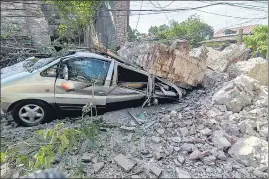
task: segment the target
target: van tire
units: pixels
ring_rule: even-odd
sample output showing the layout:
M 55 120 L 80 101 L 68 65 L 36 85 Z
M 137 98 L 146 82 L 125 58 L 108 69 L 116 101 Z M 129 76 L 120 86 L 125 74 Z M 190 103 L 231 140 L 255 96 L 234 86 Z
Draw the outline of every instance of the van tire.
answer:
M 52 115 L 51 114 L 52 110 L 50 106 L 46 103 L 42 101 L 36 100 L 24 100 L 15 104 L 11 112 L 11 114 L 15 122 L 19 125 L 27 127 L 35 126 L 41 123 L 47 122 L 47 121 L 51 120 Z M 35 112 L 34 108 L 38 110 Z

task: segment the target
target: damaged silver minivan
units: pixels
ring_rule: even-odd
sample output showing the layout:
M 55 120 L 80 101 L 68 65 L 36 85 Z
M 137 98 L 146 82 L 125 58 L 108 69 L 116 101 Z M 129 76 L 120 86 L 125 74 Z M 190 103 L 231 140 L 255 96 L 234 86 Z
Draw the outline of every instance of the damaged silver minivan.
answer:
M 142 70 L 105 56 L 90 52 L 74 52 L 76 53 L 48 61 L 48 63 L 27 70 L 18 74 L 7 77 L 1 80 L 1 107 L 4 112 L 11 112 L 12 116 L 16 123 L 25 126 L 33 126 L 50 119 L 53 112 L 59 110 L 81 110 L 84 105 L 91 103 L 95 105 L 104 107 L 108 104 L 145 98 L 145 103 L 149 103 L 160 98 L 172 98 L 179 99 L 182 95 L 181 89 L 174 85 L 155 76 L 150 75 L 146 71 Z

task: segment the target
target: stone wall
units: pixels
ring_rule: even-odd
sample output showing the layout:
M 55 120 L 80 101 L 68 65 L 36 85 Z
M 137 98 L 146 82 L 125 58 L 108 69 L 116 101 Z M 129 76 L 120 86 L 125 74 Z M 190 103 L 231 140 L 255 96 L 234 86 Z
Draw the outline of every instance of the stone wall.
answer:
M 9 2 L 1 2 L 1 27 L 2 33 L 7 33 L 5 35 L 26 36 L 30 37 L 32 41 L 32 45 L 37 48 L 44 46 L 50 46 L 50 38 L 48 28 L 48 24 L 41 9 L 41 1 L 24 1 L 18 2 L 20 1 L 13 2 Z
M 32 39 L 32 43 L 33 47 L 46 46 L 50 45 L 50 37 L 54 39 L 59 35 L 57 31 L 58 27 L 60 23 L 60 18 L 58 10 L 55 6 L 49 5 L 45 5 L 43 1 L 18 1 L 14 2 L 10 1 L 11 2 L 1 2 L 1 30 L 4 26 L 7 29 L 12 29 L 13 33 L 12 35 L 21 36 L 27 36 Z M 95 19 L 95 30 L 97 34 L 99 42 L 105 47 L 114 49 L 118 46 L 122 46 L 127 40 L 128 35 L 129 15 L 129 11 L 130 1 L 128 0 L 126 1 L 102 1 L 100 6 L 97 11 Z M 126 11 L 108 11 L 108 9 L 126 9 Z

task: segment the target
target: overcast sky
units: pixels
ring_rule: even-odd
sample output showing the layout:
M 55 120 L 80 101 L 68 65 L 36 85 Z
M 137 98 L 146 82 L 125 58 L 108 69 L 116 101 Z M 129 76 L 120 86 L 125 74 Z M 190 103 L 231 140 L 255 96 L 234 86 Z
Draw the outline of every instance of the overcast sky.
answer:
M 264 24 L 268 25 L 268 1 L 258 2 L 234 1 L 232 2 L 247 5 L 260 6 L 262 11 L 237 7 L 226 5 L 218 5 L 207 7 L 201 9 L 166 13 L 166 16 L 164 13 L 147 15 L 141 15 L 138 23 L 138 17 L 139 12 L 131 12 L 130 19 L 130 25 L 134 30 L 137 26 L 138 31 L 142 33 L 147 33 L 149 28 L 152 26 L 158 26 L 164 24 L 168 24 L 168 20 L 173 19 L 180 22 L 184 20 L 191 15 L 195 14 L 199 15 L 202 20 L 213 27 L 215 31 L 224 28 L 235 27 L 247 25 L 258 24 Z M 195 1 L 174 1 L 171 5 L 163 9 L 168 9 L 189 8 L 207 5 L 211 3 L 216 3 L 216 1 L 212 2 L 206 1 L 199 2 Z M 171 3 L 173 1 L 158 1 L 143 1 L 142 8 L 143 9 L 156 9 L 160 10 L 159 6 L 164 7 Z M 266 19 L 245 19 L 226 17 L 211 14 L 200 11 L 203 11 L 236 17 L 250 18 L 254 18 L 267 17 Z M 130 9 L 140 9 L 141 3 L 142 1 L 133 1 L 131 0 Z M 151 12 L 141 12 L 143 14 L 153 13 Z

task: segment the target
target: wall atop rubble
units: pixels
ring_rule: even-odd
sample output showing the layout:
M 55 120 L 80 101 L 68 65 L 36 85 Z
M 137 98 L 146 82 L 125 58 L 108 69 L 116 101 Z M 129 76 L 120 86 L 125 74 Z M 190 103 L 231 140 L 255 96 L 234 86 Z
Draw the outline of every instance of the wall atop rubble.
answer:
M 58 34 L 57 30 L 60 23 L 60 18 L 58 10 L 55 6 L 45 5 L 43 1 L 18 1 L 14 2 L 10 1 L 1 2 L 1 28 L 12 29 L 13 35 L 20 36 L 26 36 L 31 38 L 34 47 L 45 46 L 50 45 L 50 37 L 54 39 L 57 38 Z M 128 12 L 130 4 L 129 0 L 125 1 L 103 1 L 96 15 L 95 20 L 96 31 L 100 42 L 104 46 L 108 48 L 115 48 L 122 45 L 127 41 L 128 33 L 129 17 Z M 126 11 L 106 11 L 109 9 L 126 9 Z
M 31 45 L 37 48 L 44 46 L 50 46 L 50 38 L 48 28 L 48 24 L 46 20 L 42 11 L 41 10 L 40 1 L 17 1 L 15 2 L 9 1 L 5 2 L 1 2 L 1 34 L 14 36 L 27 37 L 31 37 Z

